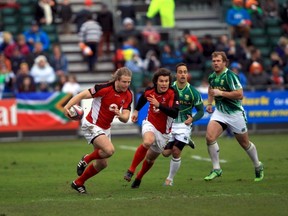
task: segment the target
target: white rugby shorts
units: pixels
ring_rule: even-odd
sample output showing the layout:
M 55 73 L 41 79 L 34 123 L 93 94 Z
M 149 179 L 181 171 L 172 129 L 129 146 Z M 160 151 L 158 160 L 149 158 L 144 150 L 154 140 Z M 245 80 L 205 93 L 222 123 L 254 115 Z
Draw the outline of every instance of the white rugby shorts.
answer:
M 189 139 L 191 135 L 192 125 L 193 124 L 187 125 L 183 123 L 173 123 L 172 126 L 171 134 L 170 135 L 169 142 L 171 142 L 175 141 L 175 139 L 182 142 L 187 144 L 189 143 Z

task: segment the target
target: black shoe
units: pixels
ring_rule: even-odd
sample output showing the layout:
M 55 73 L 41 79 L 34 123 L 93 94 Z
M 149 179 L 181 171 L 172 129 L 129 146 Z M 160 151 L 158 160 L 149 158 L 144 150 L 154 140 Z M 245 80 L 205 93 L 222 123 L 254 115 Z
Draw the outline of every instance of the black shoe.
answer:
M 141 182 L 142 181 L 136 178 L 133 183 L 132 182 L 131 188 L 135 189 L 140 187 Z
M 188 146 L 189 146 L 193 149 L 195 149 L 195 145 L 196 146 L 194 142 L 190 137 L 189 140 Z
M 82 186 L 77 186 L 75 182 L 74 181 L 71 183 L 71 187 L 75 190 L 82 194 L 86 194 L 86 192 L 87 194 L 86 189 L 84 185 Z
M 87 166 L 87 164 L 84 160 L 84 159 L 86 155 L 84 155 L 79 162 L 77 166 L 77 172 L 78 176 L 81 176 Z
M 129 182 L 130 182 L 134 174 L 134 173 L 129 170 L 128 169 L 124 176 L 124 179 Z

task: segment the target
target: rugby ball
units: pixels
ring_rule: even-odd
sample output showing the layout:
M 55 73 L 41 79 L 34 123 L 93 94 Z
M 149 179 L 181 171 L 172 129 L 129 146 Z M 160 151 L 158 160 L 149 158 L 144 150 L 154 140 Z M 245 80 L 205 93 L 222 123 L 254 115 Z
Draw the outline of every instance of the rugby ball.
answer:
M 81 120 L 84 114 L 84 111 L 82 107 L 78 105 L 73 105 L 72 108 L 71 106 L 69 110 L 70 114 L 70 118 L 73 120 Z

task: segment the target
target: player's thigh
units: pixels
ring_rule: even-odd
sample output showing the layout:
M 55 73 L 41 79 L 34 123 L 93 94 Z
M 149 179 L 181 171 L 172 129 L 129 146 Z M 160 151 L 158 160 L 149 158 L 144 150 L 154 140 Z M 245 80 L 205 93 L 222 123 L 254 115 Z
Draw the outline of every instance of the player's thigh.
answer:
M 209 142 L 215 141 L 222 133 L 223 131 L 223 129 L 220 123 L 214 120 L 210 120 L 212 121 L 209 121 L 207 128 L 206 135 L 206 140 Z
M 113 145 L 110 139 L 105 135 L 103 134 L 99 136 L 94 139 L 93 144 L 95 148 L 99 148 L 104 152 L 109 155 L 112 155 L 113 154 L 115 150 Z
M 151 131 L 148 131 L 144 133 L 143 136 L 143 145 L 149 147 L 155 142 L 155 133 Z

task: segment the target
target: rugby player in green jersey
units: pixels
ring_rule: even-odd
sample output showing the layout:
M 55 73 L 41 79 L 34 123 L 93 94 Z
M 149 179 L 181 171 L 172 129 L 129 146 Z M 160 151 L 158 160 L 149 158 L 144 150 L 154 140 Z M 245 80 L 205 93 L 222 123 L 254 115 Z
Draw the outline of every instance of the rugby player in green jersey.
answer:
M 181 164 L 181 153 L 185 145 L 189 145 L 192 127 L 192 124 L 196 121 L 202 118 L 204 114 L 204 109 L 203 102 L 202 98 L 200 94 L 188 81 L 188 75 L 189 75 L 186 64 L 182 63 L 176 64 L 176 80 L 173 84 L 172 87 L 178 91 L 179 97 L 179 101 L 180 109 L 177 118 L 173 121 L 170 140 L 162 153 L 166 158 L 172 154 L 172 157 L 170 161 L 170 167 L 168 176 L 163 184 L 167 186 L 172 186 L 174 177 L 179 169 Z M 192 117 L 192 111 L 195 106 L 196 112 Z M 193 141 L 190 145 L 193 145 L 190 147 L 194 148 L 194 144 Z
M 214 71 L 208 78 L 209 87 L 208 92 L 208 104 L 205 110 L 209 113 L 212 113 L 206 132 L 206 141 L 209 154 L 213 164 L 213 168 L 209 175 L 204 178 L 204 180 L 209 181 L 217 177 L 221 176 L 222 172 L 219 161 L 219 147 L 217 141 L 218 138 L 226 128 L 229 128 L 234 134 L 237 141 L 246 152 L 254 164 L 255 170 L 255 181 L 261 181 L 264 177 L 264 169 L 263 164 L 259 161 L 256 147 L 249 139 L 245 112 L 242 106 L 241 101 L 243 97 L 243 90 L 237 75 L 227 68 L 229 61 L 225 53 L 223 52 L 212 52 L 212 66 Z M 213 100 L 215 100 L 215 109 L 213 112 L 212 105 Z

